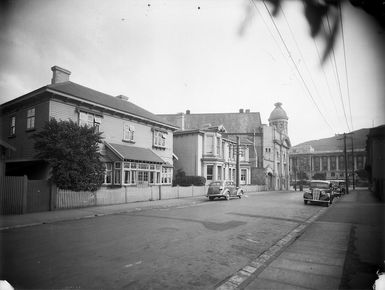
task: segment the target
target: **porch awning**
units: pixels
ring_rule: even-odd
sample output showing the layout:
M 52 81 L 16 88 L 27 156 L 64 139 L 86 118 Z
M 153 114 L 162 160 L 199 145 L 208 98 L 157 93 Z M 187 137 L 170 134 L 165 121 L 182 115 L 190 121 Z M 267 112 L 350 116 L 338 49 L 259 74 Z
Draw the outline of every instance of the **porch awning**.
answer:
M 128 160 L 140 162 L 149 162 L 163 164 L 166 162 L 151 150 L 147 148 L 137 147 L 118 144 L 109 143 L 105 142 L 107 148 L 109 148 L 116 155 L 122 160 Z

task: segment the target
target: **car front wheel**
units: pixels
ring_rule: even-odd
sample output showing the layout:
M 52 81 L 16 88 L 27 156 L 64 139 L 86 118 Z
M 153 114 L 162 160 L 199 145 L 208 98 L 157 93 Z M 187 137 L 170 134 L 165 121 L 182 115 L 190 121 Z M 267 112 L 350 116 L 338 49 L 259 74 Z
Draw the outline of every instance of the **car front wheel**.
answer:
M 306 199 L 305 201 L 304 199 L 304 203 L 306 206 L 308 201 Z
M 228 192 L 226 192 L 225 196 L 226 200 L 230 200 L 230 196 Z

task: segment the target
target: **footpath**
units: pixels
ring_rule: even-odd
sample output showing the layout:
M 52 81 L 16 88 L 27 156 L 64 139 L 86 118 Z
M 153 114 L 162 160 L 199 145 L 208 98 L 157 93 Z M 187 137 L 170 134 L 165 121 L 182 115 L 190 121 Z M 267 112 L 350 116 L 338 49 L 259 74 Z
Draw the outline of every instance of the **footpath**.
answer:
M 305 228 L 298 236 L 271 259 L 247 267 L 242 271 L 249 277 L 235 287 L 230 284 L 222 285 L 221 289 L 335 289 L 372 289 L 375 282 L 379 283 L 377 272 L 385 272 L 385 204 L 378 201 L 369 190 L 352 190 L 348 195 L 344 195 Z M 385 290 L 384 283 L 375 290 Z M 382 283 L 385 277 L 381 276 Z

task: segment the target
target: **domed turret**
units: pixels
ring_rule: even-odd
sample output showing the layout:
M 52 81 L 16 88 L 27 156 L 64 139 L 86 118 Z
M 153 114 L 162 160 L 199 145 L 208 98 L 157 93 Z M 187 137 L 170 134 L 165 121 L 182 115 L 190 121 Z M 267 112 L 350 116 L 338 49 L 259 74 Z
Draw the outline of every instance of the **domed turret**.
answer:
M 274 126 L 278 131 L 287 135 L 288 133 L 288 117 L 285 111 L 282 107 L 282 103 L 278 102 L 274 104 L 275 106 L 274 110 L 272 111 L 268 120 L 270 126 Z
M 275 109 L 272 111 L 268 120 L 270 122 L 275 120 L 279 120 L 283 119 L 288 120 L 288 117 L 286 113 L 282 108 L 282 103 L 278 102 L 273 105 L 275 105 Z

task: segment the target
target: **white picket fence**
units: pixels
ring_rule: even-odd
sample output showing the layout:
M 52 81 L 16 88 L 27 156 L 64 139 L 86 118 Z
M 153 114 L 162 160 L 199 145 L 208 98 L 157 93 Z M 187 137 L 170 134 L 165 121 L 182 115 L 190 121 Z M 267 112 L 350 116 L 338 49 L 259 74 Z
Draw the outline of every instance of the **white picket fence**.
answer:
M 207 195 L 207 186 L 192 186 L 186 187 L 178 186 L 174 187 L 170 186 L 128 187 L 117 187 L 115 188 L 103 187 L 95 192 L 83 191 L 76 192 L 57 188 L 56 199 L 56 208 L 59 209 L 87 207 L 92 206 L 105 205 L 120 204 L 132 202 L 157 200 L 164 199 L 174 199 Z M 245 185 L 247 186 L 242 186 L 246 192 L 257 191 L 265 191 L 265 186 L 251 185 Z

